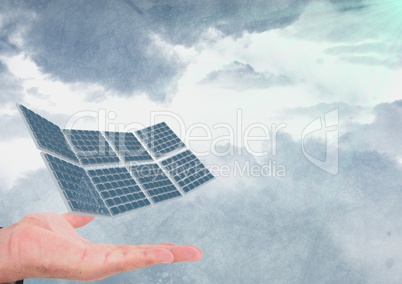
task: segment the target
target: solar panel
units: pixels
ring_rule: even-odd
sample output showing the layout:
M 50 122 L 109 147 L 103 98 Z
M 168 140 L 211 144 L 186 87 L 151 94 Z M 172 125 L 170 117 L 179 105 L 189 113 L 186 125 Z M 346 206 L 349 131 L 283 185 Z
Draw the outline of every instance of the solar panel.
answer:
M 38 147 L 47 152 L 42 155 L 56 181 L 63 198 L 71 211 L 93 215 L 106 216 L 116 216 L 168 200 L 176 198 L 206 183 L 214 177 L 195 155 L 190 150 L 186 149 L 184 144 L 170 128 L 163 122 L 133 133 L 117 132 L 105 132 L 104 136 L 100 131 L 78 130 L 62 130 L 57 126 L 44 118 L 23 106 L 19 105 L 23 117 L 24 117 Z M 119 162 L 125 162 L 124 167 Z
M 76 156 L 69 146 L 60 128 L 56 125 L 22 105 L 19 105 L 23 115 L 34 137 L 35 137 L 37 146 L 42 149 L 49 152 L 60 155 L 72 161 L 79 162 Z
M 138 179 L 141 186 L 145 189 L 147 193 L 154 203 L 162 202 L 163 201 L 181 196 L 180 192 L 179 192 L 175 186 L 169 179 L 165 174 L 161 168 L 156 164 L 149 164 L 143 165 L 133 166 L 130 168 L 134 176 Z
M 63 195 L 72 211 L 82 212 L 103 215 L 110 215 L 109 211 L 99 194 L 95 188 L 85 170 L 82 168 L 67 162 L 49 154 L 44 154 L 45 159 L 49 166 L 59 186 L 63 193 Z
M 163 122 L 138 131 L 136 133 L 145 144 L 146 144 L 148 148 L 157 159 L 171 152 L 176 151 L 185 147 L 185 145 L 173 131 L 169 128 L 165 122 Z
M 112 168 L 107 168 L 103 169 L 89 170 L 88 173 L 103 199 L 113 215 L 117 215 L 143 207 L 151 204 L 145 195 L 125 167 L 116 167 Z
M 78 130 L 64 130 L 65 135 L 72 145 L 74 150 L 77 154 L 80 160 L 83 165 L 111 164 L 119 163 L 120 160 L 109 144 L 103 136 L 100 131 Z
M 161 161 L 162 166 L 168 171 L 171 176 L 184 192 L 188 192 L 204 184 L 208 181 L 214 178 L 214 177 L 209 171 L 201 162 L 189 149 L 176 155 Z
M 117 152 L 122 159 L 126 162 L 142 162 L 153 161 L 153 159 L 150 155 L 145 149 L 134 135 L 133 133 L 117 132 L 105 132 L 105 136 L 106 136 L 108 140 Z

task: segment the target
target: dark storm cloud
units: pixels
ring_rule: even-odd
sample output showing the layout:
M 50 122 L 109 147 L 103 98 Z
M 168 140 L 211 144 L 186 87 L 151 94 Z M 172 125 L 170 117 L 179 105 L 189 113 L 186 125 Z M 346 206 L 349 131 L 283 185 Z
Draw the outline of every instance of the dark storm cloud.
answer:
M 254 0 L 256 1 L 227 0 L 215 1 L 211 0 L 197 1 L 182 1 L 153 1 L 154 5 L 148 9 L 148 13 L 152 15 L 153 22 L 157 24 L 156 29 L 172 41 L 181 44 L 190 45 L 195 42 L 204 31 L 211 27 L 217 29 L 225 35 L 234 36 L 239 36 L 244 32 L 263 32 L 275 28 L 282 28 L 294 22 L 301 14 L 308 1 L 287 0 L 279 1 L 272 0 L 268 1 Z
M 23 25 L 20 21 L 19 17 L 23 16 L 26 20 L 28 17 L 26 14 L 20 11 L 15 11 L 18 13 L 11 13 L 7 12 L 11 9 L 11 2 L 7 1 L 1 1 L 0 4 L 0 55 L 5 55 L 16 54 L 19 50 L 15 43 L 12 42 L 11 37 L 16 33 L 20 31 Z
M 214 71 L 208 74 L 199 84 L 211 85 L 216 87 L 234 89 L 240 90 L 261 89 L 268 88 L 274 86 L 284 86 L 293 85 L 296 81 L 285 75 L 277 75 L 266 72 L 257 72 L 250 64 L 246 64 L 237 61 L 225 66 L 220 70 Z
M 367 5 L 366 1 L 364 0 L 330 0 L 331 3 L 334 4 L 337 9 L 344 12 L 359 10 L 360 10 L 366 7 Z
M 209 28 L 214 28 L 227 36 L 239 36 L 244 32 L 261 32 L 274 28 L 284 27 L 292 23 L 300 16 L 307 1 L 290 0 L 280 1 L 187 1 L 114 1 L 91 0 L 87 1 L 6 1 L 4 12 L 16 14 L 31 10 L 35 15 L 34 19 L 20 19 L 27 29 L 24 48 L 44 72 L 48 73 L 64 81 L 71 82 L 79 81 L 99 83 L 108 88 L 114 89 L 124 95 L 145 92 L 153 99 L 162 100 L 175 91 L 177 79 L 182 73 L 186 65 L 176 56 L 166 53 L 155 45 L 150 35 L 154 34 L 171 43 L 190 46 L 196 43 Z

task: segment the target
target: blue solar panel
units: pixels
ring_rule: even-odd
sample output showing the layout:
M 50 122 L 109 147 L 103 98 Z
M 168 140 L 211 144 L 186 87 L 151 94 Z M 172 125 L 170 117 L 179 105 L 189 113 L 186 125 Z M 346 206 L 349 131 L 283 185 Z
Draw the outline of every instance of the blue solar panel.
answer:
M 28 124 L 31 131 L 36 139 L 38 147 L 39 147 L 50 152 L 58 154 L 72 161 L 79 162 L 76 156 L 69 146 L 61 130 L 58 126 L 54 124 L 22 105 L 19 105 L 20 108 Z
M 144 162 L 153 160 L 149 153 L 145 149 L 134 135 L 133 133 L 117 132 L 105 132 L 105 136 L 109 139 L 108 140 L 118 153 L 121 158 L 126 162 Z
M 133 174 L 139 181 L 142 186 L 147 192 L 147 193 L 152 199 L 156 203 L 164 201 L 173 198 L 182 196 L 175 186 L 164 173 L 160 167 L 156 164 L 150 164 L 146 165 L 131 166 L 131 170 Z
M 76 130 L 64 130 L 23 106 L 18 106 L 33 135 L 38 147 L 53 154 L 43 153 L 45 161 L 53 175 L 68 206 L 73 212 L 81 212 L 93 215 L 115 216 L 167 200 L 182 196 L 181 193 L 188 192 L 206 183 L 214 177 L 195 155 L 190 150 L 186 150 L 184 144 L 164 122 L 133 133 L 115 132 L 105 132 L 105 138 L 100 131 Z M 118 163 L 122 161 L 127 164 L 123 167 Z
M 177 136 L 167 125 L 167 124 L 163 122 L 141 130 L 139 130 L 136 132 L 142 141 L 146 144 L 148 148 L 152 153 L 157 158 L 161 157 L 171 152 L 176 151 L 185 147 L 185 145 Z
M 144 206 L 150 205 L 150 202 L 132 177 L 125 167 L 118 167 L 114 168 L 107 168 L 103 169 L 89 170 L 88 173 L 92 180 L 113 215 L 116 215 L 131 211 Z
M 67 201 L 72 211 L 76 211 L 101 215 L 110 215 L 110 213 L 104 202 L 92 183 L 89 177 L 84 169 L 48 154 L 45 154 L 45 160 L 49 165 L 57 181 L 59 186 L 62 190 L 64 197 Z
M 83 165 L 111 164 L 115 164 L 120 161 L 116 154 L 103 136 L 100 131 L 78 130 L 64 130 L 65 135 L 72 145 L 80 160 Z
M 161 161 L 162 166 L 166 169 L 177 184 L 181 187 L 183 191 L 188 192 L 202 185 L 208 181 L 214 178 L 214 177 L 209 171 L 201 162 L 189 149 L 185 151 L 180 153 L 165 160 Z

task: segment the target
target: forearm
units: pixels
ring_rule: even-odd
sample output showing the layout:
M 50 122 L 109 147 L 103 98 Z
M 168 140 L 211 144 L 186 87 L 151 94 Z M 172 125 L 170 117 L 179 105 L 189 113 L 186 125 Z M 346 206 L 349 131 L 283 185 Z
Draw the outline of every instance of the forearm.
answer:
M 17 262 L 11 255 L 12 246 L 11 237 L 13 233 L 14 226 L 9 226 L 11 227 L 4 228 L 0 230 L 0 283 L 13 283 L 23 278 L 22 274 L 22 268 L 18 266 Z

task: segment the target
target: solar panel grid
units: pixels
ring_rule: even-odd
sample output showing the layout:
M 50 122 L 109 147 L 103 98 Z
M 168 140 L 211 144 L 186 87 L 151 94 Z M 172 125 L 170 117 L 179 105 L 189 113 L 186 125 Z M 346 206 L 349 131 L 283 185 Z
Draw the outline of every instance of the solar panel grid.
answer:
M 136 132 L 140 138 L 147 146 L 149 150 L 153 153 L 156 158 L 159 158 L 171 152 L 181 149 L 185 147 L 185 145 L 173 131 L 168 127 L 166 123 L 162 122 L 153 126 L 140 130 Z
M 38 146 L 43 149 L 53 153 L 58 154 L 73 161 L 78 162 L 78 160 L 76 156 L 69 146 L 60 128 L 56 125 L 49 121 L 32 111 L 21 105 L 20 104 L 20 108 L 33 134 L 36 139 Z
M 150 202 L 137 184 L 125 167 L 116 167 L 114 168 L 107 168 L 103 169 L 89 170 L 88 173 L 113 215 L 117 215 L 152 204 Z
M 105 132 L 105 135 L 121 157 L 122 157 L 125 162 L 144 162 L 153 160 L 149 153 L 145 149 L 134 135 L 133 133 L 117 132 Z
M 175 181 L 180 187 L 186 193 L 200 186 L 210 180 L 214 178 L 214 177 L 209 171 L 201 162 L 189 149 L 176 155 L 161 161 L 162 166 L 166 169 Z
M 152 200 L 152 201 L 156 203 L 181 196 L 180 192 L 179 192 L 175 186 L 169 179 L 165 174 L 161 168 L 156 164 L 149 164 L 147 165 L 143 165 L 133 166 L 130 168 L 133 174 L 139 181 L 141 185 L 146 191 Z
M 82 168 L 67 162 L 51 155 L 45 153 L 45 158 L 51 169 L 70 207 L 73 211 L 77 211 L 105 215 L 110 215 L 110 213 L 97 191 L 94 187 L 85 170 Z
M 70 142 L 78 156 L 82 164 L 85 165 L 110 164 L 117 163 L 120 161 L 117 155 L 103 136 L 100 131 L 80 130 L 64 130 L 65 135 Z
M 88 213 L 94 215 L 115 216 L 156 203 L 182 196 L 180 189 L 187 192 L 206 183 L 214 177 L 195 155 L 189 150 L 184 150 L 185 145 L 169 127 L 163 122 L 133 133 L 115 132 L 105 132 L 105 138 L 100 131 L 80 130 L 62 130 L 56 125 L 21 105 L 20 109 L 39 147 L 58 156 L 43 153 L 44 158 L 55 178 L 65 200 L 72 211 Z M 88 170 L 67 161 L 72 161 L 93 168 Z M 170 157 L 155 163 L 152 155 L 157 159 L 170 155 Z M 126 167 L 117 167 L 120 160 L 126 162 Z M 179 153 L 172 156 L 173 152 L 183 150 Z

